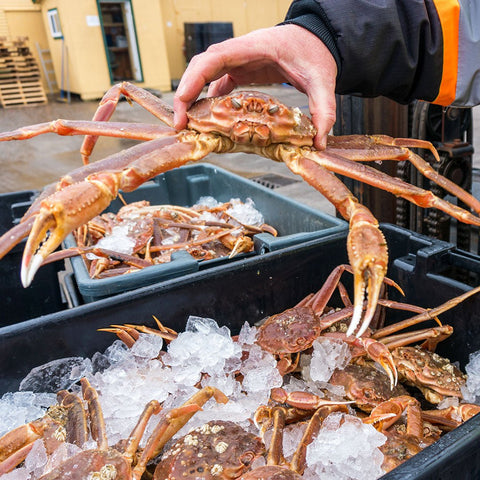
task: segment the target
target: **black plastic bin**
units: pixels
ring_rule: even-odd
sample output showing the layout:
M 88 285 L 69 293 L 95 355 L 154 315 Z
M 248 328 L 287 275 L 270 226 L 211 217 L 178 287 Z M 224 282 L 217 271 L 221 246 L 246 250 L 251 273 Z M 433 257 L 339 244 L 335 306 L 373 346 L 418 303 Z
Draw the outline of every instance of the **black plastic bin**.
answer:
M 166 325 L 182 331 L 189 315 L 209 317 L 229 327 L 235 335 L 246 320 L 253 323 L 266 316 L 290 307 L 310 292 L 319 288 L 334 267 L 347 261 L 345 245 L 347 232 L 338 232 L 328 236 L 253 258 L 245 258 L 233 269 L 221 264 L 217 269 L 198 272 L 57 313 L 0 329 L 1 392 L 17 390 L 21 379 L 34 367 L 58 358 L 74 356 L 91 356 L 97 351 L 103 351 L 114 339 L 113 335 L 96 331 L 113 323 L 142 323 L 153 326 L 152 314 L 159 316 Z M 404 301 L 428 307 L 436 306 L 470 289 L 468 285 L 442 274 L 446 272 L 469 270 L 471 280 L 480 275 L 480 258 L 457 250 L 450 244 L 434 240 L 388 224 L 382 224 L 390 252 L 389 277 L 400 283 L 406 294 Z M 437 442 L 382 478 L 384 480 L 413 480 L 428 479 L 463 480 L 480 478 L 480 414 L 443 437 Z M 459 362 L 463 368 L 470 354 L 480 349 L 480 296 L 474 296 L 441 317 L 444 322 L 453 325 L 455 332 L 439 349 L 439 353 Z M 389 317 L 392 321 L 398 320 L 404 313 L 392 311 Z M 401 300 L 398 295 L 392 294 L 392 299 Z M 344 278 L 348 287 L 349 275 Z
M 189 207 L 196 203 L 202 196 L 210 196 L 221 202 L 226 202 L 234 198 L 244 201 L 251 197 L 256 207 L 263 215 L 266 221 L 278 230 L 277 238 L 267 233 L 254 235 L 254 252 L 246 255 L 261 255 L 267 252 L 294 245 L 338 231 L 345 231 L 349 228 L 347 222 L 313 209 L 276 193 L 266 187 L 217 167 L 206 164 L 196 164 L 168 171 L 132 192 L 121 194 L 127 203 L 143 200 L 149 200 L 151 205 L 169 204 Z M 73 269 L 79 290 L 84 302 L 91 302 L 113 295 L 158 282 L 165 281 L 200 270 L 216 268 L 223 263 L 229 263 L 233 269 L 241 256 L 230 259 L 226 257 L 211 260 L 197 261 L 185 251 L 173 253 L 171 262 L 152 266 L 136 272 L 111 278 L 95 279 L 90 278 L 83 259 L 79 256 L 71 259 Z M 115 212 L 123 205 L 117 198 L 107 210 Z M 64 242 L 66 247 L 73 247 L 77 245 L 71 234 Z

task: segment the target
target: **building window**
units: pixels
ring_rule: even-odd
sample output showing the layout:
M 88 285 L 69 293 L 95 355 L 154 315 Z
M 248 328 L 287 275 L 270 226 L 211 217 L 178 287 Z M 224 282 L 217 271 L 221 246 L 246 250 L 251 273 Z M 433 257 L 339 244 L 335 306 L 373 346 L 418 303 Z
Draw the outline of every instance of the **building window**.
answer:
M 53 38 L 63 38 L 63 36 L 59 19 L 58 10 L 55 8 L 47 11 L 48 21 L 50 28 L 51 34 Z

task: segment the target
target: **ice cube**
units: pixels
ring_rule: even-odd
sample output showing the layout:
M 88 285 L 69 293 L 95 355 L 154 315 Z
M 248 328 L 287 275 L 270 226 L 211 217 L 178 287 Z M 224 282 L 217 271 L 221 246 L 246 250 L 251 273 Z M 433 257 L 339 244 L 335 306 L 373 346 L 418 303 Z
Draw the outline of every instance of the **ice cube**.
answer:
M 467 375 L 466 385 L 463 387 L 462 392 L 464 395 L 466 401 L 473 403 L 480 400 L 480 351 L 470 353 L 469 357 L 469 361 L 465 367 L 465 371 Z
M 83 357 L 69 357 L 65 358 L 57 359 L 32 369 L 26 377 L 21 381 L 19 391 L 48 392 L 56 392 L 62 389 L 66 389 L 70 387 L 72 383 L 70 376 L 72 369 L 76 366 L 83 364 Z
M 380 477 L 383 473 L 381 466 L 383 462 L 383 455 L 378 448 L 386 442 L 386 437 L 371 425 L 364 424 L 359 418 L 343 413 L 332 413 L 325 420 L 316 438 L 307 448 L 307 461 L 309 473 L 306 478 L 312 478 L 313 472 L 320 478 L 333 478 L 357 480 L 372 480 Z
M 260 225 L 264 223 L 264 218 L 261 212 L 258 211 L 255 207 L 254 201 L 250 198 L 246 198 L 245 202 L 242 202 L 238 199 L 231 199 L 230 203 L 233 205 L 227 210 L 228 215 L 229 215 L 235 219 L 241 224 L 246 225 Z
M 326 337 L 320 337 L 313 342 L 313 351 L 309 368 L 303 372 L 304 376 L 309 377 L 314 381 L 323 382 L 328 382 L 332 374 L 335 369 L 343 369 L 349 362 L 351 358 L 350 349 L 346 343 L 341 340 L 333 339 Z

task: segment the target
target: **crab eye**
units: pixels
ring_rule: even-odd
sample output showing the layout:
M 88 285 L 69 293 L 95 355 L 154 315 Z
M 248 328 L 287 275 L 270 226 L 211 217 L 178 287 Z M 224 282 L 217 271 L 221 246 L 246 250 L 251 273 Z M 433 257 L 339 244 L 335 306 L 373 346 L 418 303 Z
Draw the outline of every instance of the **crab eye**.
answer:
M 232 106 L 236 109 L 240 109 L 242 106 L 241 102 L 239 101 L 235 98 L 231 98 L 231 100 Z
M 273 105 L 268 108 L 268 112 L 269 114 L 273 114 L 277 112 L 279 110 L 279 106 L 277 105 Z

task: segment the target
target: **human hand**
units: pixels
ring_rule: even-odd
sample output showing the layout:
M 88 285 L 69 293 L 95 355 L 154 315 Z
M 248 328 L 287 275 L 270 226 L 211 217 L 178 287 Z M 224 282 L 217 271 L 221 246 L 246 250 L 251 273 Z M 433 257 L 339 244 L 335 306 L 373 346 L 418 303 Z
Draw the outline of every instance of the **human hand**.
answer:
M 215 96 L 228 94 L 236 87 L 242 85 L 276 83 L 289 83 L 308 96 L 310 114 L 317 131 L 313 146 L 321 150 L 325 148 L 328 133 L 335 122 L 335 84 L 337 72 L 336 62 L 328 49 L 318 37 L 302 27 L 292 24 L 288 24 L 254 31 L 241 37 L 233 38 L 211 46 L 204 52 L 192 58 L 181 80 L 174 97 L 175 125 L 177 129 L 185 129 L 187 122 L 186 112 L 199 95 L 206 84 L 211 82 L 206 96 Z

